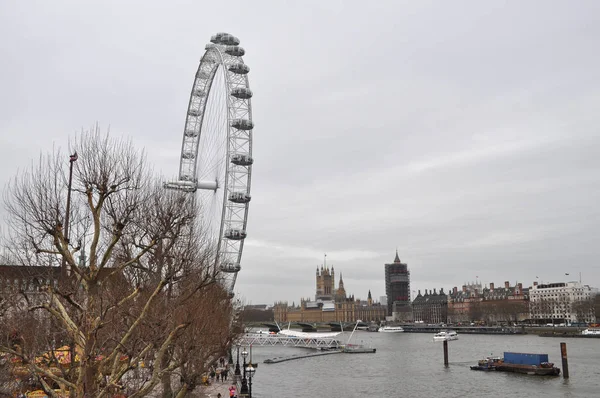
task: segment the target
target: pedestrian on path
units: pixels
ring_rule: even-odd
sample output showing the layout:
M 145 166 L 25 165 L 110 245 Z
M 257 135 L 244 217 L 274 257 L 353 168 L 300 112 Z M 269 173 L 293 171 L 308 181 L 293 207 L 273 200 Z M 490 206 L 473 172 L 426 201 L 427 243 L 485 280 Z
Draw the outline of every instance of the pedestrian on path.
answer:
M 229 388 L 229 392 L 230 398 L 236 397 L 236 387 L 233 385 L 232 384 Z
M 222 371 L 222 376 L 226 382 L 228 380 L 228 376 L 229 370 L 227 367 Z

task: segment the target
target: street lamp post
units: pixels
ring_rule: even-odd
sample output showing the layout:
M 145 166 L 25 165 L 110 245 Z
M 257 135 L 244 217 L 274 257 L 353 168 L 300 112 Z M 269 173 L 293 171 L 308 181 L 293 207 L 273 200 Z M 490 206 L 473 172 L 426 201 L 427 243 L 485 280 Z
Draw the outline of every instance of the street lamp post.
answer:
M 252 398 L 252 379 L 256 370 L 257 367 L 252 365 L 252 345 L 250 345 L 250 358 L 248 366 L 246 370 L 248 375 L 249 387 L 249 398 Z
M 64 223 L 65 221 L 64 230 L 64 239 L 66 243 L 67 250 L 69 250 L 69 225 L 70 211 L 71 193 L 72 181 L 73 167 L 74 163 L 78 158 L 77 152 L 75 150 L 74 154 L 69 156 L 69 171 L 68 188 Z M 74 339 L 72 339 L 69 346 L 69 353 L 70 361 L 69 365 L 71 372 L 74 368 L 75 356 L 75 344 Z M 66 263 L 66 258 L 63 254 L 61 264 L 61 279 L 65 282 L 68 275 Z
M 243 358 L 243 373 L 242 384 L 240 390 L 240 395 L 247 397 L 249 392 L 248 387 L 246 375 L 247 369 L 246 357 L 248 356 L 248 353 L 245 348 L 244 349 L 241 354 Z
M 70 209 L 71 193 L 72 179 L 73 167 L 74 163 L 78 158 L 77 152 L 73 153 L 75 154 L 69 156 L 69 164 L 70 162 L 69 171 L 68 190 L 67 194 L 66 209 L 64 231 L 64 238 L 67 244 L 68 249 L 69 237 L 69 227 Z M 62 264 L 61 270 L 64 278 L 67 275 L 66 268 L 66 260 L 64 255 L 62 259 Z
M 238 344 L 236 345 L 237 349 L 237 354 L 236 365 L 234 373 L 236 376 L 240 376 L 241 373 L 240 368 L 239 358 L 240 352 L 239 353 L 240 345 L 241 344 Z
M 249 385 L 249 393 L 248 397 L 251 398 L 252 398 L 252 381 L 253 375 L 256 370 L 250 362 L 247 368 Z

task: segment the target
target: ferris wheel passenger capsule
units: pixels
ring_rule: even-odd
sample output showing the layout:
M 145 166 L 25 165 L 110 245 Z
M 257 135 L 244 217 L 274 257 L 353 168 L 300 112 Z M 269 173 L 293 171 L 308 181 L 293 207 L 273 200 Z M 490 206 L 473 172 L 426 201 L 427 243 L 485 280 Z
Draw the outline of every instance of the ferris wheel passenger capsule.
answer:
M 231 95 L 233 96 L 240 99 L 247 99 L 251 98 L 253 94 L 251 90 L 249 88 L 243 87 L 232 88 Z
M 216 43 L 214 44 L 231 45 L 238 45 L 240 44 L 240 40 L 236 37 L 230 34 L 226 33 L 217 33 L 217 34 L 211 37 L 211 42 Z
M 234 63 L 236 64 L 232 64 L 228 67 L 229 71 L 230 71 L 236 74 L 245 74 L 249 73 L 250 69 L 246 64 L 240 63 Z
M 249 203 L 251 199 L 251 195 L 250 195 L 245 192 L 233 192 L 229 194 L 229 199 L 231 202 L 238 203 Z
M 250 156 L 246 154 L 235 154 L 231 156 L 231 162 L 236 165 L 243 166 L 249 166 L 253 164 L 253 158 Z
M 188 137 L 197 137 L 199 133 L 196 129 L 192 128 L 189 128 L 185 130 L 185 136 Z
M 225 53 L 234 56 L 242 56 L 245 54 L 245 50 L 242 47 L 238 46 L 227 46 L 225 49 Z
M 240 271 L 241 267 L 239 263 L 230 262 L 226 262 L 220 266 L 221 271 L 231 273 L 235 273 Z
M 188 114 L 189 115 L 195 117 L 196 117 L 200 116 L 201 112 L 199 109 L 189 109 Z
M 235 119 L 231 121 L 231 126 L 240 130 L 249 130 L 253 129 L 254 126 L 252 121 L 245 119 Z
M 245 230 L 239 229 L 229 229 L 225 231 L 225 236 L 227 239 L 234 240 L 240 240 L 245 239 L 247 235 Z

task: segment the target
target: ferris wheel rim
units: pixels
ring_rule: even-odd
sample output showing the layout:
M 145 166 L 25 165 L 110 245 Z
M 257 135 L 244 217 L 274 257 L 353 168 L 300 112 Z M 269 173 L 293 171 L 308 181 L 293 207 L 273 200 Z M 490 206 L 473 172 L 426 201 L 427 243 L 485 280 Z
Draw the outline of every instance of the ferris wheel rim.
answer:
M 214 265 L 214 271 L 220 270 L 230 293 L 232 294 L 239 270 L 246 232 L 250 195 L 252 164 L 252 131 L 253 127 L 251 102 L 252 92 L 249 87 L 248 68 L 243 61 L 244 50 L 237 46 L 240 41 L 228 34 L 216 34 L 231 36 L 222 36 L 211 44 L 206 46 L 206 50 L 200 61 L 192 87 L 187 111 L 180 157 L 179 184 L 185 186 L 198 197 L 196 191 L 201 186 L 208 190 L 214 188 L 214 193 L 221 196 L 220 221 Z M 211 181 L 199 181 L 198 177 L 203 148 L 201 147 L 205 126 L 207 108 L 217 73 L 221 73 L 223 81 L 221 89 L 225 89 L 226 109 L 226 147 L 221 164 L 224 165 L 223 180 L 216 180 L 211 186 Z

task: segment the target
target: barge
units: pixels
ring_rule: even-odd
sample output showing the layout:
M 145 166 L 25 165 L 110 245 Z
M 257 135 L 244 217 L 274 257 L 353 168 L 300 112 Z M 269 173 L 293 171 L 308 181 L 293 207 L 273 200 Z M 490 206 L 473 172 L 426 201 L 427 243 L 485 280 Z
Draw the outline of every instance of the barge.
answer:
M 532 375 L 553 376 L 558 376 L 560 373 L 560 369 L 554 366 L 554 364 L 548 361 L 548 354 L 514 353 L 516 352 L 504 352 L 504 357 L 488 357 L 479 361 L 476 366 L 471 366 L 471 370 L 510 372 Z

